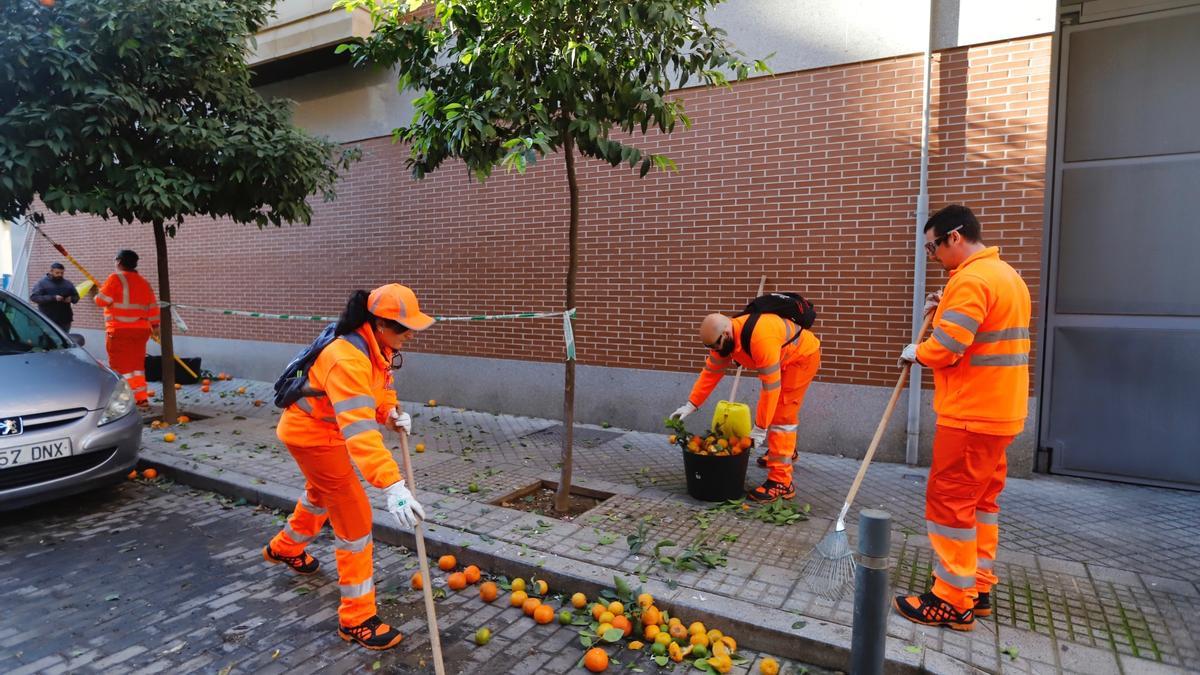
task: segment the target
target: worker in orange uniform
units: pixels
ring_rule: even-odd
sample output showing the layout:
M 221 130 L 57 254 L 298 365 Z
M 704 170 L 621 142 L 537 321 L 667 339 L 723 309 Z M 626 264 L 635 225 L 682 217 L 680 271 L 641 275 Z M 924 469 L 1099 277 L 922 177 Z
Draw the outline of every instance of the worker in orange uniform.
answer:
M 748 351 L 742 343 L 743 328 L 753 314 L 746 314 L 731 318 L 716 312 L 705 317 L 700 328 L 700 341 L 710 350 L 704 368 L 694 385 L 686 403 L 671 414 L 673 418 L 684 419 L 702 405 L 723 377 L 726 369 L 734 362 L 757 372 L 761 386 L 755 417 L 755 426 L 750 436 L 758 447 L 765 441 L 768 447 L 766 461 L 768 472 L 766 482 L 746 493 L 749 499 L 759 502 L 770 502 L 780 498 L 795 498 L 792 463 L 796 448 L 799 413 L 806 392 L 820 365 L 820 342 L 814 334 L 789 320 L 772 313 L 761 313 L 752 331 Z
M 384 444 L 380 424 L 403 433 L 411 433 L 411 417 L 399 407 L 391 373 L 392 357 L 413 334 L 430 326 L 435 320 L 421 312 L 414 292 L 405 286 L 389 283 L 370 292 L 354 292 L 334 329 L 338 337 L 323 348 L 307 372 L 307 385 L 314 395 L 304 397 L 284 410 L 276 434 L 284 442 L 306 478 L 305 489 L 285 527 L 263 549 L 264 558 L 271 563 L 282 562 L 301 574 L 315 574 L 320 564 L 304 550 L 328 519 L 332 524 L 341 595 L 338 632 L 341 638 L 377 651 L 392 648 L 403 638 L 397 629 L 383 622 L 377 615 L 373 575 L 372 508 L 354 466 L 371 485 L 384 490 L 386 506 L 402 528 L 412 528 L 425 517 L 424 510 L 407 487 L 396 462 Z
M 1031 301 L 1028 288 L 1017 272 L 999 257 L 999 248 L 984 246 L 979 221 L 968 207 L 953 205 L 936 212 L 924 226 L 927 252 L 949 270 L 950 278 L 942 292 L 929 295 L 925 310 L 935 312 L 932 336 L 920 344 L 909 344 L 900 359 L 932 368 L 935 387 L 933 406 L 938 416 L 926 494 L 927 531 L 936 556 L 932 590 L 921 595 L 896 597 L 894 605 L 900 614 L 914 622 L 963 630 L 973 630 L 975 618 L 991 615 L 990 591 L 997 582 L 994 566 L 998 543 L 999 508 L 997 500 L 1006 482 L 1006 449 L 1024 426 L 1028 401 Z
M 144 373 L 147 341 L 153 336 L 157 339 L 160 320 L 160 311 L 156 297 L 148 282 L 136 270 L 139 259 L 138 253 L 128 249 L 118 251 L 116 258 L 117 271 L 108 277 L 96 294 L 94 302 L 104 309 L 106 338 L 105 344 L 110 368 L 122 376 L 132 389 L 137 405 L 145 409 L 149 406 L 147 384 Z

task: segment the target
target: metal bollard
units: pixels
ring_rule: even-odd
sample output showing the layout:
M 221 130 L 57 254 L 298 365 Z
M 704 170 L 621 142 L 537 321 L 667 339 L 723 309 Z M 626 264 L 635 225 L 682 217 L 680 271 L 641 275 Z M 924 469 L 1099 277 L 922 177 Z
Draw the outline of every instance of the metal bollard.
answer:
M 889 584 L 888 571 L 890 544 L 890 514 L 881 510 L 865 509 L 859 513 L 858 562 L 855 574 L 855 587 L 852 634 L 851 675 L 879 675 L 883 674 L 887 623 L 891 590 Z

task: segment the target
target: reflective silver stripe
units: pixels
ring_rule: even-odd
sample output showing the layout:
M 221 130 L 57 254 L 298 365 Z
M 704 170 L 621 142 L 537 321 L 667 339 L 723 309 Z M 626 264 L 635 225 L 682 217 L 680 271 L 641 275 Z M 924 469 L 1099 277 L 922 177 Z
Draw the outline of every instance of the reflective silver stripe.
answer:
M 333 408 L 335 413 L 338 414 L 361 408 L 369 408 L 373 410 L 375 406 L 375 400 L 373 396 L 367 395 L 359 395 L 334 403 Z
M 945 568 L 939 559 L 935 567 L 935 575 L 944 582 L 961 589 L 967 589 L 974 588 L 976 582 L 975 577 L 969 577 L 951 574 Z
M 784 322 L 787 330 L 787 334 L 785 339 L 785 343 L 791 342 L 793 338 L 795 338 L 799 331 L 799 327 L 790 321 L 786 319 Z
M 977 560 L 977 568 L 981 569 L 992 570 L 994 569 L 994 560 L 986 558 L 980 557 Z
M 147 305 L 127 303 L 121 302 L 123 303 L 114 303 L 112 307 L 123 309 L 135 309 L 144 310 L 148 311 L 152 309 L 152 305 Z
M 314 515 L 323 515 L 327 514 L 327 510 L 324 508 L 318 507 L 310 502 L 306 494 L 302 494 L 299 500 L 300 505 L 308 512 Z
M 790 424 L 788 425 L 771 425 L 767 428 L 768 432 L 785 433 L 796 433 L 799 424 Z
M 341 427 L 342 434 L 344 439 L 348 440 L 360 434 L 372 431 L 377 431 L 379 427 L 378 423 L 373 419 L 365 419 Z
M 765 391 L 770 391 L 781 387 L 781 380 L 770 383 L 762 384 L 762 389 Z
M 977 333 L 975 340 L 976 343 L 992 343 L 1006 340 L 1027 339 L 1031 337 L 1029 327 L 1019 327 L 993 331 L 985 331 Z
M 707 372 L 718 373 L 718 374 L 722 373 L 726 370 L 727 366 L 715 367 L 717 368 L 712 367 L 706 363 L 704 370 Z
M 366 548 L 368 544 L 372 543 L 372 536 L 370 533 L 356 540 L 345 540 L 335 536 L 334 548 L 353 553 L 361 552 Z
M 1028 354 L 978 354 L 970 356 L 970 365 L 975 366 L 1020 366 L 1028 364 Z
M 946 310 L 940 318 L 944 320 L 964 328 L 973 334 L 977 331 L 979 325 L 979 321 L 962 312 L 955 310 Z
M 97 292 L 96 298 L 103 301 L 107 304 L 111 304 L 115 301 L 113 298 L 103 293 Z
M 355 598 L 363 596 L 374 590 L 373 577 L 372 577 L 361 583 L 355 584 L 339 584 L 340 591 L 343 598 Z
M 284 529 L 284 533 L 296 542 L 301 543 L 309 542 L 316 538 L 316 534 L 310 535 L 302 535 L 298 533 L 291 527 L 290 523 L 286 523 Z
M 972 541 L 976 540 L 976 535 L 975 528 L 959 528 L 947 526 L 927 520 L 927 532 L 931 534 L 936 534 L 951 539 L 959 541 Z
M 117 272 L 116 275 L 122 287 L 122 303 L 130 303 L 130 298 L 129 287 L 128 282 L 123 272 Z
M 135 317 L 117 316 L 109 317 L 118 322 L 131 323 L 143 321 L 146 319 L 143 317 Z
M 757 371 L 760 376 L 766 376 L 774 373 L 779 371 L 782 365 L 778 362 L 774 364 L 765 368 L 761 368 Z
M 998 525 L 999 519 L 999 512 L 976 511 L 976 517 L 977 523 L 993 525 Z
M 932 334 L 932 338 L 944 347 L 953 353 L 961 355 L 965 352 L 968 346 L 948 334 L 941 327 L 936 327 Z
M 332 417 L 317 417 L 313 405 L 305 398 L 301 398 L 296 401 L 295 405 L 311 416 L 325 422 L 335 422 L 336 420 Z

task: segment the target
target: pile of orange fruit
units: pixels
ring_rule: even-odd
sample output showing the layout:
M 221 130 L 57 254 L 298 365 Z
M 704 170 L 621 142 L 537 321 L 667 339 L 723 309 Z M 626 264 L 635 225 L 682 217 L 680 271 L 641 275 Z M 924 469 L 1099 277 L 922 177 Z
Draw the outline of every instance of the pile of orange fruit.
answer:
M 502 590 L 509 591 L 507 606 L 518 609 L 541 625 L 554 623 L 579 626 L 583 644 L 587 649 L 580 663 L 591 673 L 604 672 L 609 666 L 610 655 L 601 644 L 616 644 L 624 641 L 625 648 L 632 651 L 646 650 L 659 667 L 689 661 L 695 668 L 709 672 L 729 673 L 735 665 L 748 662 L 737 654 L 738 645 L 736 639 L 698 621 L 687 623 L 656 606 L 653 595 L 625 590 L 627 604 L 617 599 L 600 599 L 590 602 L 584 593 L 550 595 L 550 587 L 545 579 L 490 577 L 473 564 L 461 569 L 455 555 L 443 555 L 437 561 L 437 569 L 446 573 L 446 585 L 450 591 L 458 592 L 477 584 L 481 601 L 489 604 L 499 599 Z M 778 662 L 768 658 L 760 664 L 760 674 L 767 675 L 778 673 Z M 483 626 L 475 635 L 475 644 L 484 645 L 490 638 L 490 630 Z M 413 590 L 423 590 L 424 584 L 420 572 L 414 572 L 411 581 Z M 607 598 L 615 598 L 616 594 L 605 592 Z
M 687 442 L 685 447 L 688 451 L 698 455 L 719 456 L 729 456 L 738 455 L 751 447 L 752 441 L 749 437 L 741 438 L 734 436 L 730 438 L 721 438 L 711 435 L 703 438 L 698 435 L 693 435 Z

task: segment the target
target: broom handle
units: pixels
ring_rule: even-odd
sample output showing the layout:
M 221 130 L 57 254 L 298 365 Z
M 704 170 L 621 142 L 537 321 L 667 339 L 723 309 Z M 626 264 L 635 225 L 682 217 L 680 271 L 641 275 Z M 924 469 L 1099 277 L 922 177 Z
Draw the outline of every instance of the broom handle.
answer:
M 842 508 L 837 523 L 837 530 L 844 530 L 844 519 L 859 489 L 885 430 L 910 373 L 912 364 L 908 362 L 902 370 L 893 389 L 890 399 L 879 423 Z M 932 323 L 934 312 L 930 312 L 926 316 L 924 321 L 915 338 L 918 342 L 922 338 Z
M 432 591 L 432 580 L 430 575 L 422 524 L 418 522 L 414 528 L 420 571 L 424 583 L 422 585 L 436 675 L 445 675 L 445 669 L 443 659 Z M 399 435 L 402 450 L 404 474 L 407 479 L 409 488 L 415 495 L 416 489 L 408 445 L 408 432 L 401 431 Z
M 743 368 L 740 364 L 737 368 L 729 400 L 732 402 L 736 402 L 736 396 Z M 760 281 L 757 293 L 755 297 L 761 296 L 763 293 L 765 285 L 766 276 L 765 274 L 760 277 Z

